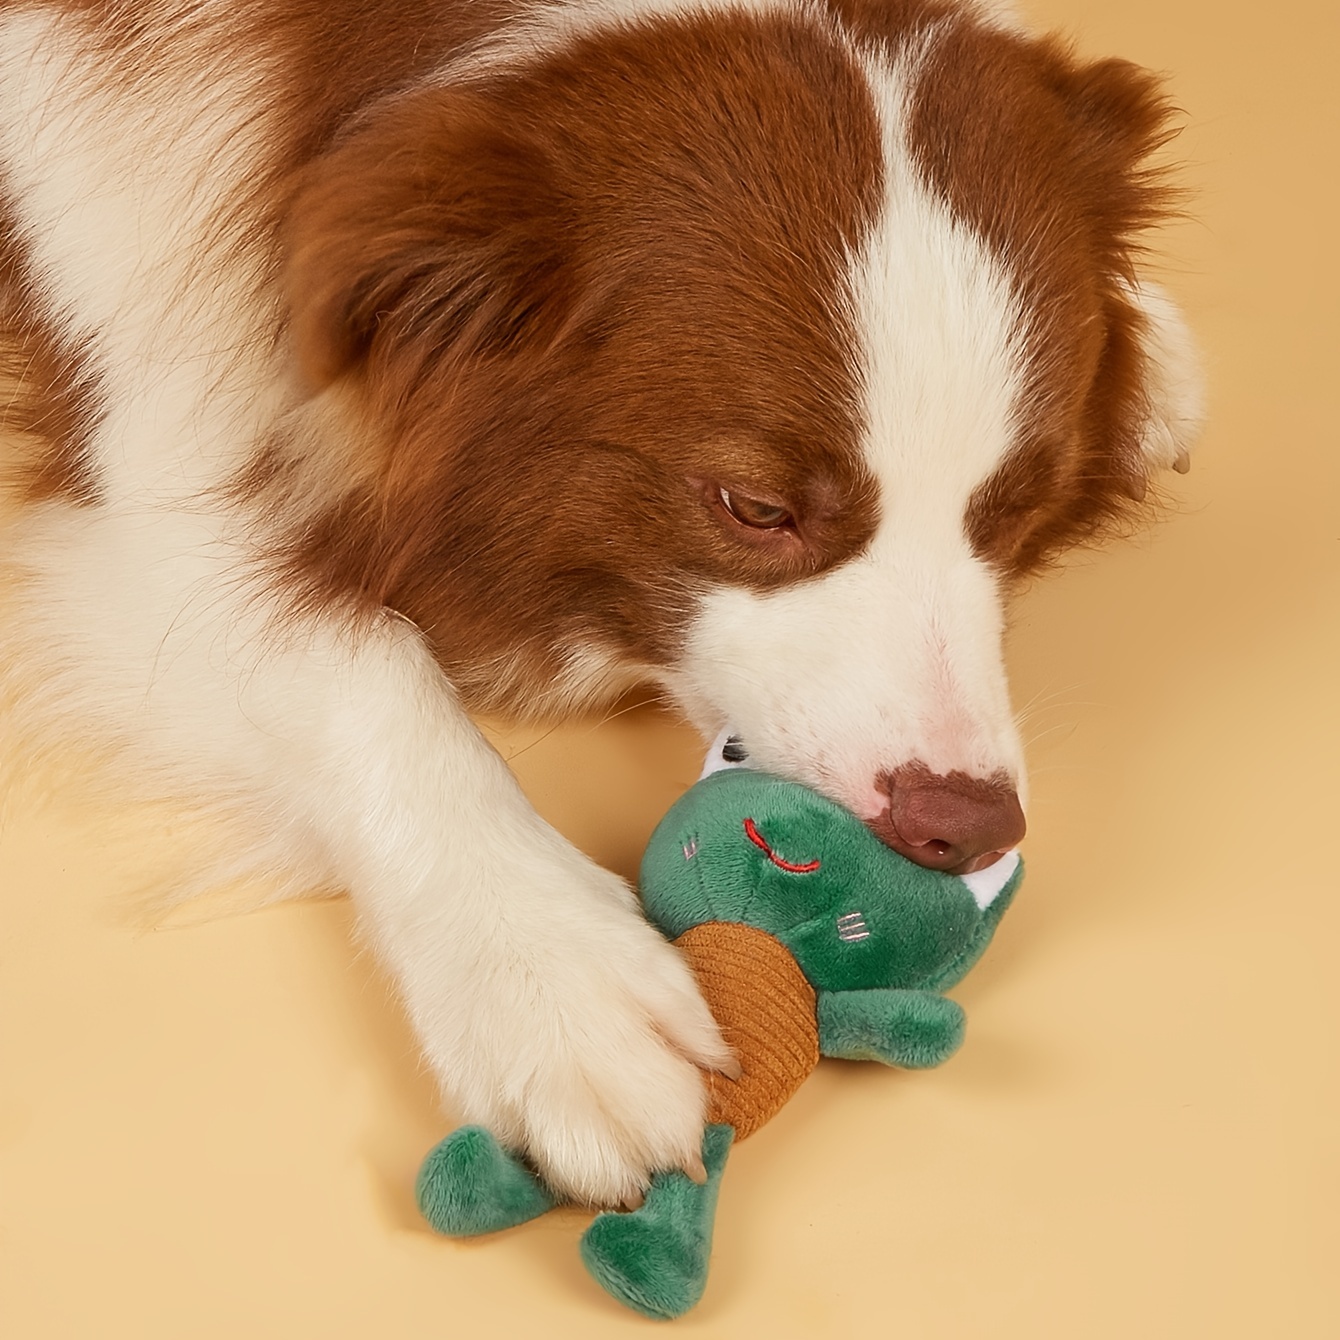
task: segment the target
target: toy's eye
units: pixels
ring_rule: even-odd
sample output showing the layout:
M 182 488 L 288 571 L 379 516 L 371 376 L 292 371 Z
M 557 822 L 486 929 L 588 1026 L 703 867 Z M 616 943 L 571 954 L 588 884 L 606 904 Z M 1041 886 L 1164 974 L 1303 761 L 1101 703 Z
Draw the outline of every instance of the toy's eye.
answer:
M 794 524 L 794 517 L 787 507 L 726 490 L 724 487 L 718 489 L 719 498 L 726 511 L 739 523 L 753 529 L 774 530 Z

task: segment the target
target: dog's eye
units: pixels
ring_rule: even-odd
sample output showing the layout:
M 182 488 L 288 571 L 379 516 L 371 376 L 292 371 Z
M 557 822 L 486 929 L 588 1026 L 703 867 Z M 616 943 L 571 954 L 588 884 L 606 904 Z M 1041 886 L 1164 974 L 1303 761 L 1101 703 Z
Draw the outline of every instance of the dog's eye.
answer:
M 793 519 L 791 512 L 783 506 L 752 498 L 720 488 L 719 495 L 722 504 L 734 519 L 744 525 L 754 529 L 771 530 L 792 524 Z

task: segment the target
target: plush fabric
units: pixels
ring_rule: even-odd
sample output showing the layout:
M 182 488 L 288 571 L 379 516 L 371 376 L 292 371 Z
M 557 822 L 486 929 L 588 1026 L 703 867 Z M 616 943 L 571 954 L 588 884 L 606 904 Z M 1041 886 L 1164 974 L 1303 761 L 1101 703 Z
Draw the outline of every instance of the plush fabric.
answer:
M 660 1173 L 655 1176 L 642 1207 L 632 1212 L 599 1214 L 581 1241 L 581 1256 L 592 1276 L 614 1297 L 636 1311 L 657 1319 L 678 1318 L 700 1300 L 706 1284 L 718 1190 L 735 1131 L 727 1124 L 713 1124 L 705 1132 L 701 1155 L 708 1174 L 706 1184 L 698 1185 L 681 1172 Z
M 962 976 L 984 949 L 1020 878 L 1018 871 L 985 910 L 962 878 L 917 867 L 885 846 L 847 810 L 803 786 L 742 768 L 710 774 L 685 794 L 654 833 L 641 865 L 641 893 L 647 913 L 671 939 L 703 921 L 738 921 L 767 930 L 790 949 L 816 989 L 841 990 L 881 987 L 943 987 Z M 771 857 L 749 834 L 766 841 Z
M 494 1232 L 523 1223 L 553 1208 L 557 1200 L 520 1160 L 500 1147 L 491 1133 L 479 1126 L 460 1127 L 429 1152 L 420 1169 L 416 1183 L 416 1194 L 421 1214 L 436 1231 L 450 1236 L 465 1237 Z
M 806 788 L 746 769 L 734 768 L 706 776 L 671 809 L 650 840 L 641 868 L 641 893 L 647 915 L 681 947 L 743 1068 L 738 1081 L 708 1075 L 709 1121 L 702 1148 L 708 1183 L 699 1187 L 682 1172 L 658 1173 L 640 1210 L 598 1215 L 582 1240 L 582 1256 L 592 1276 L 618 1301 L 652 1318 L 679 1317 L 699 1299 L 706 1284 L 716 1199 L 731 1142 L 752 1133 L 789 1098 L 823 1054 L 918 1069 L 940 1064 L 956 1050 L 963 1038 L 964 1012 L 939 992 L 958 981 L 983 953 L 1022 878 L 1022 864 L 1014 856 L 969 880 L 920 868 L 884 846 L 854 815 Z M 419 1177 L 419 1198 L 425 1216 L 440 1232 L 467 1237 L 516 1224 L 548 1209 L 554 1199 L 525 1165 L 480 1128 L 463 1128 L 431 1152 Z
M 845 1059 L 878 1061 L 900 1067 L 918 1069 L 937 1066 L 959 1049 L 964 1033 L 964 1013 L 957 1003 L 931 992 L 882 990 L 823 993 L 817 1002 L 819 1033 L 823 1055 Z

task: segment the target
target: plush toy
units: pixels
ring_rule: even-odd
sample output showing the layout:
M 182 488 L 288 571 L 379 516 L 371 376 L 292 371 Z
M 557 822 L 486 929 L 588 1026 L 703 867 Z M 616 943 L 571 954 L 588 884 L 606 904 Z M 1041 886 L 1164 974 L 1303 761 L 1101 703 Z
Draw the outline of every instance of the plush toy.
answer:
M 955 1052 L 963 1036 L 964 1012 L 941 992 L 958 982 L 983 952 L 1023 875 L 1015 853 L 974 875 L 957 877 L 920 868 L 883 845 L 849 812 L 805 787 L 743 768 L 706 775 L 669 812 L 650 840 L 641 868 L 641 893 L 646 913 L 686 956 L 743 1070 L 739 1080 L 708 1074 L 709 1108 L 702 1153 L 708 1179 L 701 1185 L 681 1171 L 658 1173 L 638 1210 L 600 1213 L 582 1238 L 581 1252 L 589 1272 L 612 1296 L 651 1318 L 675 1318 L 697 1303 L 705 1287 L 718 1188 L 731 1143 L 750 1135 L 780 1109 L 824 1055 L 915 1068 L 935 1066 Z M 416 1183 L 420 1209 L 435 1230 L 453 1236 L 472 1236 L 516 1225 L 553 1207 L 555 1198 L 528 1166 L 481 1127 L 462 1127 L 429 1152 Z

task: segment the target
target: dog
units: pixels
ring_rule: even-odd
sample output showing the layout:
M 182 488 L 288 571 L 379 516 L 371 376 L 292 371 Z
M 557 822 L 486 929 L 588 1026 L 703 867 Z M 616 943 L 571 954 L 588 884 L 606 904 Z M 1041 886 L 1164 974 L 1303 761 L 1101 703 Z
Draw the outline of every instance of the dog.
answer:
M 541 822 L 467 713 L 566 714 L 653 682 L 709 737 L 729 723 L 756 765 L 820 788 L 921 865 L 965 873 L 989 864 L 1023 837 L 1023 762 L 1001 661 L 1002 610 L 1020 580 L 1135 514 L 1160 470 L 1183 466 L 1201 414 L 1196 355 L 1180 313 L 1142 273 L 1141 237 L 1171 206 L 1150 156 L 1169 136 L 1169 108 L 1155 79 L 1124 61 L 1084 62 L 986 0 L 4 0 L 0 5 L 0 250 L 5 338 L 24 377 L 8 428 L 39 447 L 22 468 L 20 512 L 4 543 L 17 606 L 3 664 L 16 734 L 103 744 L 125 784 L 207 805 L 231 821 L 236 865 L 348 888 L 435 1074 L 461 1113 L 529 1156 L 562 1195 L 599 1204 L 634 1199 L 655 1168 L 697 1165 L 705 1069 L 735 1065 L 680 959 L 640 919 L 632 893 Z

